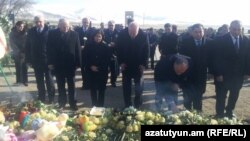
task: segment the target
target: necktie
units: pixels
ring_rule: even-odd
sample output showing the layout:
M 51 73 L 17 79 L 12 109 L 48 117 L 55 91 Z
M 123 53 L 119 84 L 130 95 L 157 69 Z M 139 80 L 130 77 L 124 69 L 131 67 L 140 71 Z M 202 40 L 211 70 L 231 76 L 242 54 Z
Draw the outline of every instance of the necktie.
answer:
M 201 40 L 197 40 L 196 43 L 197 47 L 201 47 Z
M 83 32 L 86 32 L 87 30 L 87 28 L 83 28 Z
M 235 41 L 234 45 L 236 50 L 240 49 L 239 48 L 239 41 L 238 37 L 235 37 Z
M 41 31 L 41 28 L 37 28 L 37 32 L 40 33 L 41 33 L 42 29 Z

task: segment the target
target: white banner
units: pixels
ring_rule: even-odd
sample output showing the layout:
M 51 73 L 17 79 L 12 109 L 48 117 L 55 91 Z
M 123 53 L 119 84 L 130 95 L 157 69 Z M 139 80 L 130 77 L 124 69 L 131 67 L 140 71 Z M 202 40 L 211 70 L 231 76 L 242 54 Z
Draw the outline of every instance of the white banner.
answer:
M 4 57 L 5 53 L 6 53 L 7 45 L 6 39 L 3 31 L 1 27 L 0 28 L 0 59 Z

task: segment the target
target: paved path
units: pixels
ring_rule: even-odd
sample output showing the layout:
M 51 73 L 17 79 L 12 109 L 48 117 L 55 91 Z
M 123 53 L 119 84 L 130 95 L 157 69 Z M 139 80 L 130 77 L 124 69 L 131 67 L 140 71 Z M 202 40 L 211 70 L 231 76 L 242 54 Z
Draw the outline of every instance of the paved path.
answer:
M 33 69 L 29 69 L 29 87 L 21 86 L 16 86 L 12 84 L 15 82 L 15 75 L 11 74 L 10 70 L 14 73 L 14 68 L 12 67 L 9 69 L 4 67 L 4 72 L 5 72 L 14 92 L 10 92 L 8 87 L 3 78 L 2 74 L 0 74 L 0 98 L 1 104 L 11 102 L 14 104 L 31 99 L 36 98 L 37 94 L 35 81 L 34 76 Z M 235 113 L 239 118 L 244 119 L 250 119 L 250 86 L 249 88 L 250 83 L 245 83 L 243 89 L 242 87 L 241 93 L 236 106 Z M 145 109 L 155 110 L 154 99 L 155 91 L 153 77 L 153 71 L 148 69 L 145 73 L 145 87 L 143 95 L 143 104 L 142 108 Z M 105 106 L 108 107 L 123 108 L 124 105 L 123 100 L 121 82 L 121 77 L 118 78 L 118 84 L 116 88 L 110 87 L 109 82 L 106 92 L 105 102 Z M 212 115 L 215 113 L 214 106 L 215 108 L 214 90 L 214 86 L 211 81 L 208 81 L 207 90 L 203 97 L 203 101 L 204 113 Z M 83 107 L 91 107 L 91 102 L 90 95 L 89 91 L 85 90 L 80 90 L 81 84 L 81 76 L 78 69 L 78 73 L 76 77 L 76 83 L 77 91 L 76 89 L 77 94 L 76 94 L 78 102 L 78 106 Z M 180 94 L 179 99 L 179 107 L 183 109 L 182 102 L 182 97 Z

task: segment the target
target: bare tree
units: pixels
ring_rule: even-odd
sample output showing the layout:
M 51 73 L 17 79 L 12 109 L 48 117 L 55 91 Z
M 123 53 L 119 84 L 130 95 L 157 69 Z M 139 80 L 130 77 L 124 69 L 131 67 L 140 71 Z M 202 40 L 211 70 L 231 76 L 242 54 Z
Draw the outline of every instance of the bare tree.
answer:
M 26 10 L 34 4 L 35 4 L 35 0 L 0 0 L 0 15 L 7 15 L 12 14 L 17 15 L 21 12 L 20 11 Z

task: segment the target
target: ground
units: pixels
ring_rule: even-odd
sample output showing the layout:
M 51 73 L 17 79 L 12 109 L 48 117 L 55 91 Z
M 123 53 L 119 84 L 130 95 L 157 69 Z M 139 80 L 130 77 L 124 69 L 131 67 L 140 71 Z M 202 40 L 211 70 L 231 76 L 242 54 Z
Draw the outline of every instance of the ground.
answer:
M 20 85 L 14 85 L 15 81 L 15 77 L 13 65 L 9 67 L 4 67 L 3 70 L 7 77 L 7 79 L 11 86 L 12 90 L 10 90 L 5 81 L 2 74 L 0 74 L 0 97 L 1 105 L 8 103 L 12 103 L 14 105 L 20 102 L 23 102 L 37 97 L 37 90 L 33 70 L 32 68 L 29 68 L 29 86 L 27 87 Z M 248 83 L 245 83 L 241 90 L 239 98 L 236 107 L 234 111 L 238 118 L 243 119 L 250 120 L 250 89 Z M 146 109 L 155 110 L 154 100 L 155 90 L 153 78 L 153 71 L 149 69 L 145 71 L 145 80 L 143 96 L 143 102 L 142 109 Z M 116 88 L 111 87 L 109 82 L 107 87 L 105 99 L 105 107 L 123 108 L 124 106 L 122 91 L 121 82 L 121 75 L 118 79 L 117 86 Z M 215 115 L 215 102 L 214 95 L 215 95 L 213 82 L 208 80 L 207 84 L 207 88 L 206 92 L 203 97 L 203 113 L 210 115 Z M 80 90 L 81 84 L 82 84 L 81 79 L 80 71 L 78 69 L 76 79 L 76 98 L 78 102 L 78 107 L 91 107 L 91 103 L 90 94 L 88 90 Z M 182 95 L 180 93 L 179 98 L 179 109 L 183 109 L 182 99 Z M 56 100 L 57 102 L 57 97 Z

